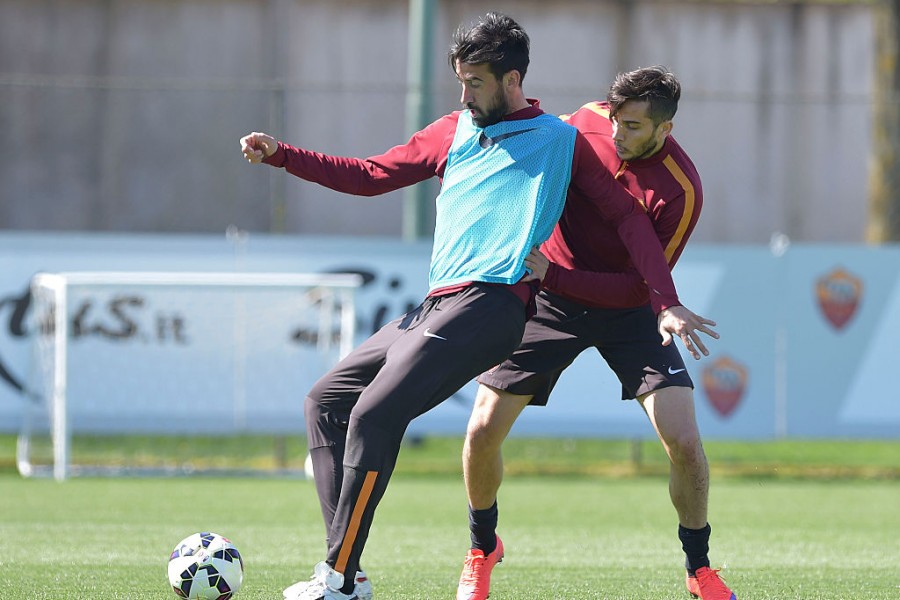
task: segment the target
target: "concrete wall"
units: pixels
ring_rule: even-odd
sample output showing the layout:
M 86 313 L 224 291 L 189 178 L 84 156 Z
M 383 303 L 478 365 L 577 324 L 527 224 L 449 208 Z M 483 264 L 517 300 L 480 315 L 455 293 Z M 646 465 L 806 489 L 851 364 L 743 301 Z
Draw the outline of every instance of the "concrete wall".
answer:
M 0 229 L 178 232 L 222 232 L 230 223 L 251 231 L 400 236 L 403 193 L 372 199 L 346 197 L 241 161 L 236 140 L 247 131 L 263 129 L 289 142 L 329 153 L 357 156 L 376 154 L 404 140 L 408 0 L 0 0 L 0 160 Z M 680 76 L 685 90 L 674 133 L 692 155 L 704 180 L 706 205 L 694 239 L 711 242 L 765 243 L 776 230 L 802 241 L 861 242 L 865 226 L 873 64 L 873 8 L 866 4 L 615 1 L 437 1 L 432 65 L 434 117 L 457 107 L 458 89 L 444 58 L 451 30 L 490 9 L 509 12 L 532 36 L 532 62 L 524 87 L 552 113 L 569 112 L 590 99 L 602 98 L 615 72 L 653 63 L 665 64 Z

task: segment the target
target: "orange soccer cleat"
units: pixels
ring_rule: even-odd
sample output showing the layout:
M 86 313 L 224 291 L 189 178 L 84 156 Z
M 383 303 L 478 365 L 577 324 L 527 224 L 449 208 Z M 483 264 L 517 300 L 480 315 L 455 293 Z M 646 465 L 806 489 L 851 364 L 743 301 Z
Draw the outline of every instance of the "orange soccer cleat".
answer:
M 484 600 L 488 598 L 490 591 L 490 579 L 492 571 L 495 565 L 503 560 L 504 548 L 501 540 L 497 536 L 497 545 L 494 551 L 486 556 L 480 549 L 470 549 L 467 554 L 459 582 L 456 598 L 458 600 Z
M 692 596 L 701 600 L 737 600 L 735 594 L 729 589 L 718 575 L 719 570 L 710 569 L 709 567 L 702 567 L 696 570 L 696 575 L 693 577 L 686 575 L 686 585 L 687 589 Z

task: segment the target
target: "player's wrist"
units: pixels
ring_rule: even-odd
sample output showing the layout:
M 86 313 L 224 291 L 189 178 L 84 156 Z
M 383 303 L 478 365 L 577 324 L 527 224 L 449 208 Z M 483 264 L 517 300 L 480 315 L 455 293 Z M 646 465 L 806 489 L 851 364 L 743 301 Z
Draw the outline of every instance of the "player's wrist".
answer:
M 283 167 L 285 162 L 285 152 L 284 145 L 279 141 L 277 141 L 273 144 L 273 148 L 271 154 L 267 154 L 262 160 L 263 163 L 272 166 L 279 167 Z

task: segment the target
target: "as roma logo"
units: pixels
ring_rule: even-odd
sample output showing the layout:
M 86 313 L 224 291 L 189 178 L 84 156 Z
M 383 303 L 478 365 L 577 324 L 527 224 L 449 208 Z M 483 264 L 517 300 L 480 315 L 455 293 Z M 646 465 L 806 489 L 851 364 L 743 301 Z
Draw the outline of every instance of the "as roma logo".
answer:
M 723 417 L 727 417 L 733 412 L 740 402 L 744 394 L 748 379 L 748 372 L 744 366 L 730 358 L 724 356 L 717 359 L 704 368 L 702 376 L 702 381 L 705 393 L 714 409 Z
M 827 320 L 836 330 L 841 330 L 853 317 L 860 303 L 863 287 L 862 281 L 850 273 L 839 267 L 828 274 L 818 279 L 816 283 L 816 295 L 820 309 Z

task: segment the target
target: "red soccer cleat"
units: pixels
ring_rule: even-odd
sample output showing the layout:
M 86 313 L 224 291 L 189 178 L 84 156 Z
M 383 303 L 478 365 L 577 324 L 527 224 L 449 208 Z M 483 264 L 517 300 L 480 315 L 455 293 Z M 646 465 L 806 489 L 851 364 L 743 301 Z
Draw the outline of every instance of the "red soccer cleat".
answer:
M 718 575 L 719 569 L 714 570 L 707 567 L 702 567 L 696 570 L 696 576 L 692 577 L 686 573 L 686 585 L 687 589 L 692 596 L 701 600 L 737 600 L 735 594 L 729 589 Z
M 497 545 L 494 551 L 485 556 L 481 550 L 472 549 L 468 551 L 460 578 L 456 598 L 458 600 L 484 600 L 488 598 L 490 591 L 490 579 L 492 571 L 495 565 L 503 560 L 504 548 L 501 540 L 497 536 Z

